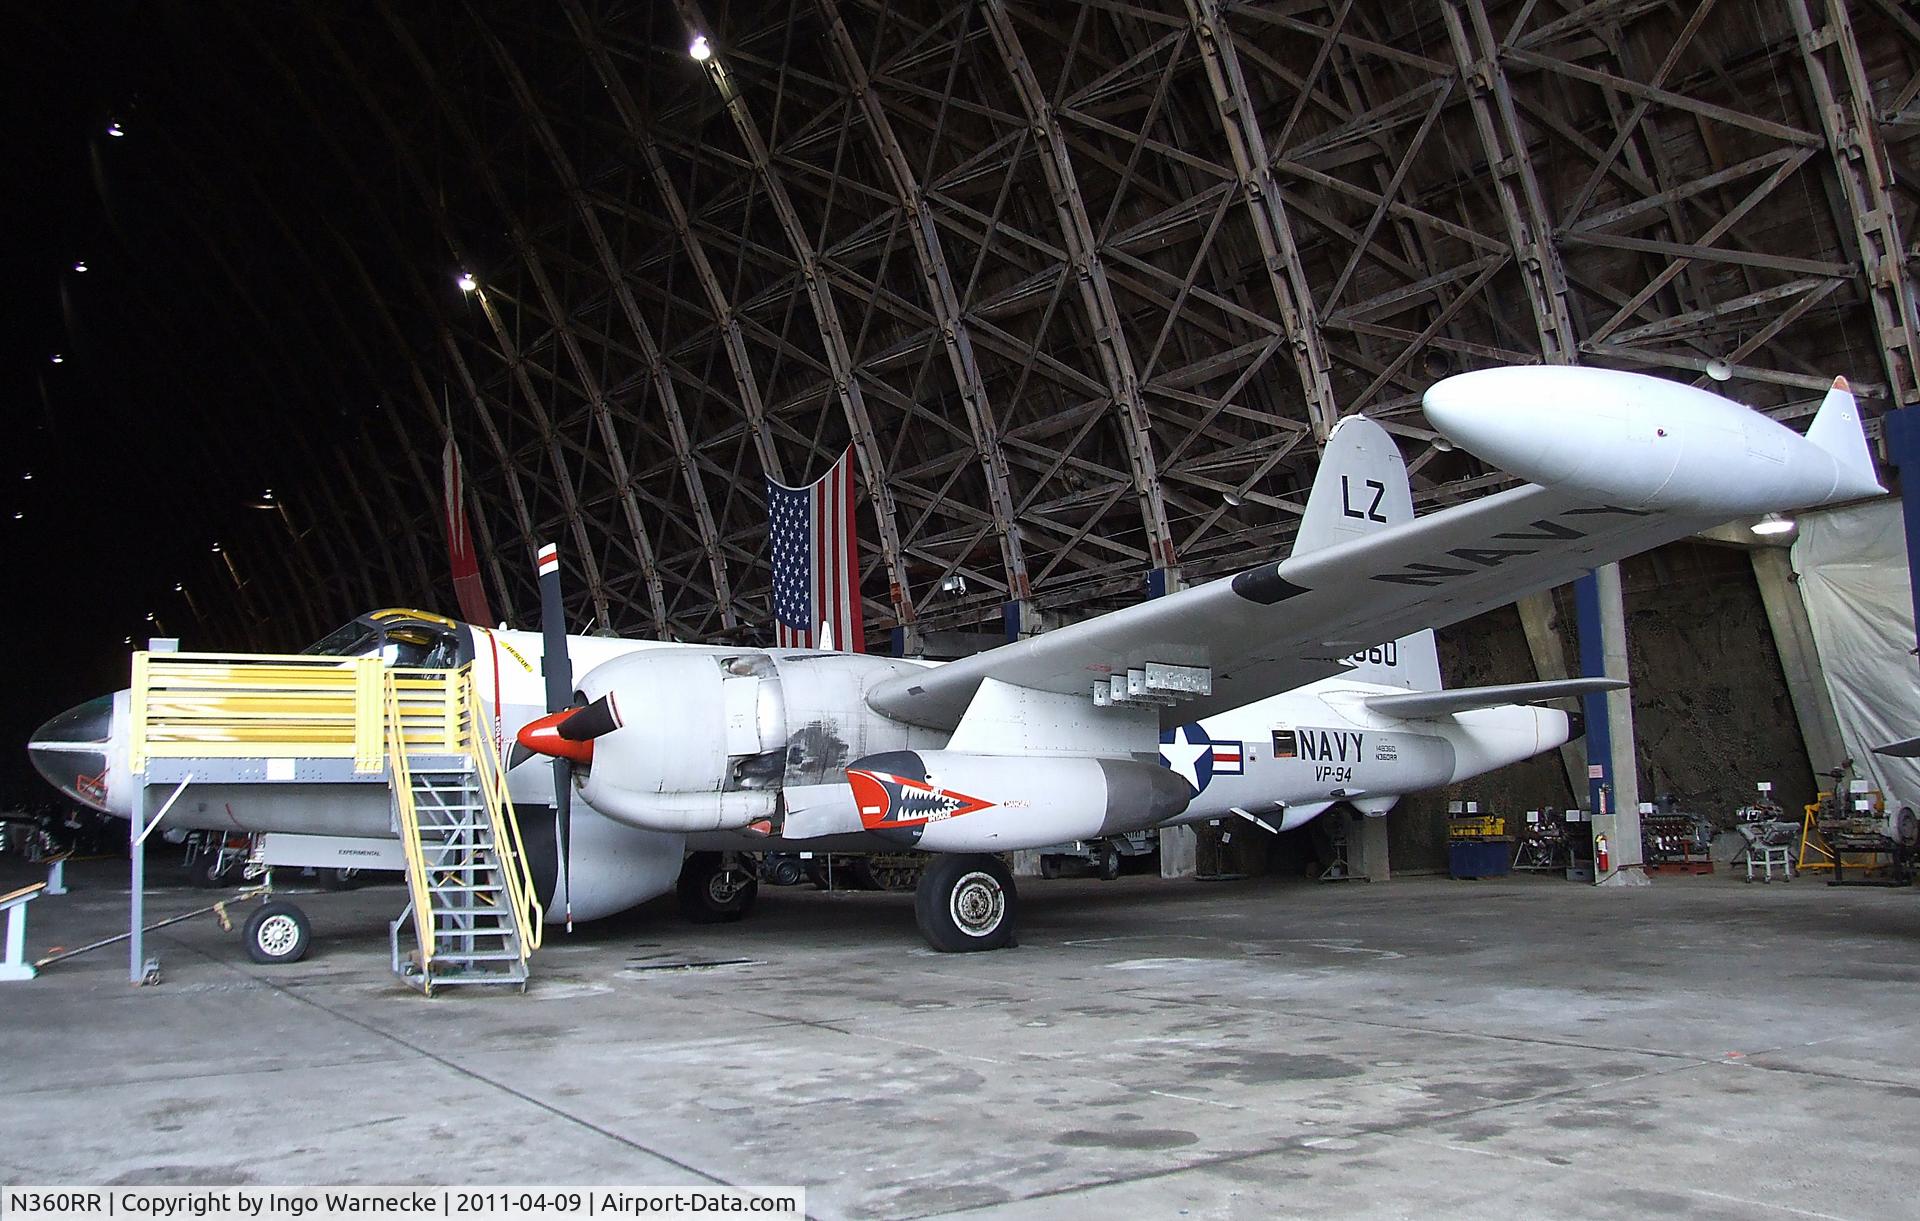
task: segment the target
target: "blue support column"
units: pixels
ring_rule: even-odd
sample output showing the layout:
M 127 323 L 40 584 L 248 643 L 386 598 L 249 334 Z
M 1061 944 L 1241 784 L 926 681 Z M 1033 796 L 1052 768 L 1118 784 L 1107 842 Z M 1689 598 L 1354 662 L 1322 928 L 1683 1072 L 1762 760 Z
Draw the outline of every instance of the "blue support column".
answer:
M 1910 592 L 1916 614 L 1916 647 L 1920 647 L 1920 407 L 1907 407 L 1883 416 L 1884 435 L 1888 457 L 1900 472 L 1900 486 L 1909 570 Z M 1905 495 L 1910 489 L 1916 492 L 1914 496 Z
M 1005 639 L 1010 643 L 1020 639 L 1022 627 L 1022 603 L 1016 600 L 1003 603 L 1003 622 Z
M 1601 811 L 1601 790 L 1610 788 L 1612 750 L 1606 698 L 1604 692 L 1581 697 L 1585 721 L 1585 742 L 1588 765 L 1588 808 L 1593 814 Z M 1574 582 L 1581 677 L 1606 677 L 1605 658 L 1597 577 L 1591 570 Z M 1600 768 L 1600 775 L 1594 776 L 1594 767 Z

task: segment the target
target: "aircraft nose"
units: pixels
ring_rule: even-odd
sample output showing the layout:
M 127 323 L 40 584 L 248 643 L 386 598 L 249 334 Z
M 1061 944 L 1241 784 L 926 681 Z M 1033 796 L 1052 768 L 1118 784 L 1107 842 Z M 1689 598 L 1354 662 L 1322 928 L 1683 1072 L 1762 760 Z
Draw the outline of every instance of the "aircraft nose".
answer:
M 81 704 L 47 721 L 32 736 L 27 745 L 31 762 L 47 781 L 62 792 L 94 808 L 106 810 L 108 759 L 112 733 L 113 698 L 110 694 Z

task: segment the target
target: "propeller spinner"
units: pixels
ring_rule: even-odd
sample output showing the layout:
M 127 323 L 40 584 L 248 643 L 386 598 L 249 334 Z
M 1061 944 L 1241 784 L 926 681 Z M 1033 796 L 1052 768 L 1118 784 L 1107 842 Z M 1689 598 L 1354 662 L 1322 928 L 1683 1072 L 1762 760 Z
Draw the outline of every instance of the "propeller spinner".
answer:
M 614 696 L 610 693 L 587 705 L 563 709 L 528 722 L 516 734 L 517 748 L 586 766 L 591 766 L 595 739 L 622 726 Z

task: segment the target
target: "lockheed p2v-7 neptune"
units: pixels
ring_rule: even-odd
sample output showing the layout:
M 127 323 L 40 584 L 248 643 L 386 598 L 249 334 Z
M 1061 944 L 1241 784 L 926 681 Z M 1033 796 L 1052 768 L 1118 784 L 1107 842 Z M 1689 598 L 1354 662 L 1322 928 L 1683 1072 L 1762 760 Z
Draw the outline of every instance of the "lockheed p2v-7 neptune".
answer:
M 1245 815 L 1275 828 L 1294 828 L 1338 805 L 1384 815 L 1403 794 L 1454 783 L 1562 745 L 1578 732 L 1577 718 L 1544 702 L 1621 685 L 1598 678 L 1450 690 L 1441 685 L 1431 631 L 1569 580 L 1592 568 L 1733 519 L 1881 495 L 1852 394 L 1838 380 L 1804 435 L 1714 393 L 1645 375 L 1572 367 L 1506 367 L 1447 377 L 1425 394 L 1427 419 L 1451 442 L 1528 482 L 1477 500 L 1415 517 L 1405 465 L 1388 431 L 1363 415 L 1346 418 L 1331 433 L 1291 553 L 1283 560 L 948 663 L 821 650 L 751 648 L 566 636 L 569 705 L 553 712 L 542 679 L 542 636 L 389 610 L 364 617 L 311 650 L 347 656 L 377 651 L 398 664 L 474 665 L 477 685 L 516 761 L 507 778 L 541 882 L 583 920 L 609 915 L 679 887 L 710 918 L 736 916 L 752 898 L 753 881 L 730 854 L 762 850 L 869 851 L 906 845 L 935 854 L 915 897 L 920 931 L 939 950 L 993 949 L 1012 939 L 1019 895 L 1000 854 L 1059 842 Z M 168 818 L 171 826 L 377 837 L 394 835 L 387 803 L 356 793 L 219 791 L 214 785 Z M 50 782 L 91 806 L 130 816 L 126 691 L 56 717 L 29 746 Z M 556 773 L 532 758 L 539 753 L 568 761 L 572 818 L 555 820 Z

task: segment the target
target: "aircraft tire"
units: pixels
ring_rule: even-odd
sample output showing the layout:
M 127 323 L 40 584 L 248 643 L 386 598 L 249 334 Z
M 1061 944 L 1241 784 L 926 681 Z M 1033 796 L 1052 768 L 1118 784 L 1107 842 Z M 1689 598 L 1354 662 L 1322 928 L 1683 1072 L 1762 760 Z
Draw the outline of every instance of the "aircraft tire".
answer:
M 205 889 L 215 888 L 221 884 L 223 874 L 218 868 L 222 854 L 216 850 L 196 852 L 187 867 L 187 877 L 190 885 L 196 888 Z
M 692 923 L 708 924 L 736 922 L 744 918 L 755 902 L 759 883 L 749 870 L 737 864 L 728 865 L 720 852 L 696 852 L 687 858 L 676 887 L 682 915 Z
M 799 861 L 784 857 L 773 865 L 770 881 L 777 885 L 784 886 L 797 885 L 805 879 L 805 873 Z
M 1040 859 L 1039 868 L 1039 876 L 1043 879 L 1052 880 L 1059 878 L 1061 873 L 1061 864 L 1059 856 L 1052 854 L 1043 854 Z
M 1103 845 L 1097 858 L 1097 871 L 1100 879 L 1106 881 L 1116 880 L 1121 875 L 1122 859 L 1117 847 L 1109 843 Z
M 244 932 L 247 951 L 253 961 L 267 965 L 296 962 L 306 957 L 311 941 L 310 924 L 306 915 L 298 906 L 286 901 L 270 901 L 259 907 L 247 921 Z
M 916 923 L 931 948 L 944 953 L 974 952 L 999 949 L 1012 944 L 1019 899 L 1010 870 L 997 856 L 969 855 L 936 855 L 923 872 L 915 896 Z
M 323 868 L 316 870 L 316 880 L 322 889 L 333 891 L 343 891 L 357 888 L 360 884 L 360 871 L 356 866 L 342 868 Z

